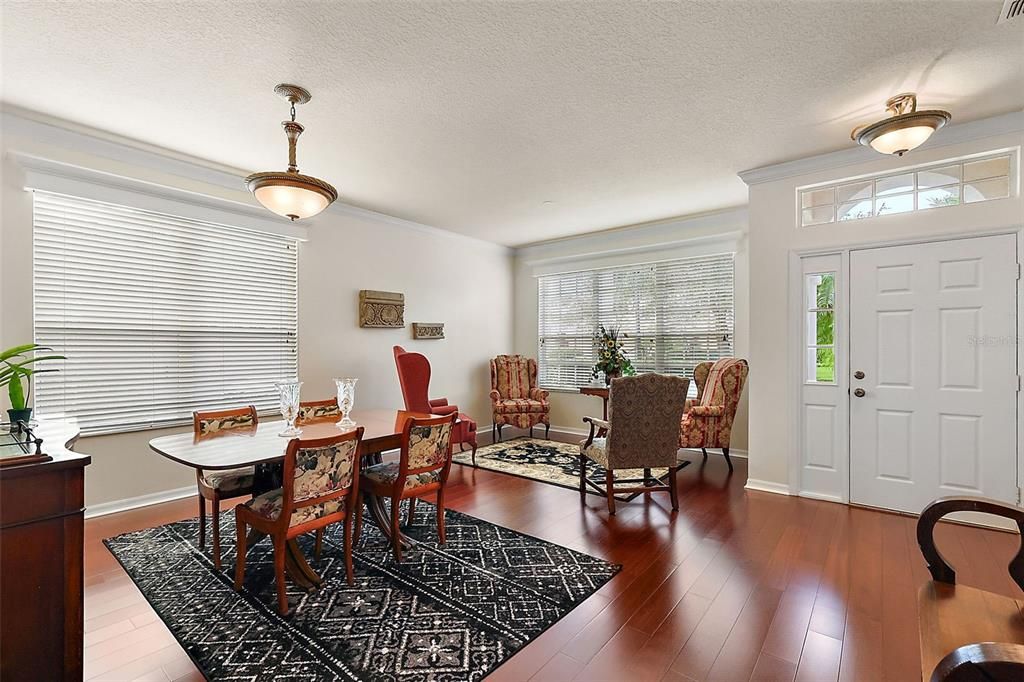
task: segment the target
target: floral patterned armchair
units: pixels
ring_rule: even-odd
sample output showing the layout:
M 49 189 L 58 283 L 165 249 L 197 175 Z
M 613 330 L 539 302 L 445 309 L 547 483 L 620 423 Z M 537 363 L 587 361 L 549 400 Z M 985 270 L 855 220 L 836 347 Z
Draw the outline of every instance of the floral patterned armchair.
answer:
M 729 454 L 731 428 L 749 369 L 747 360 L 735 358 L 721 358 L 711 366 L 703 387 L 695 369 L 695 379 L 698 385 L 699 398 L 697 402 L 688 401 L 688 408 L 681 421 L 679 444 L 680 448 L 700 448 L 706 460 L 708 448 L 721 448 L 731 473 L 733 467 Z
M 532 430 L 536 424 L 545 424 L 545 439 L 550 429 L 548 393 L 537 386 L 537 361 L 532 358 L 528 358 L 518 355 L 500 355 L 490 361 L 491 390 L 489 394 L 492 406 L 492 442 L 500 441 L 502 425 L 510 424 L 519 428 Z

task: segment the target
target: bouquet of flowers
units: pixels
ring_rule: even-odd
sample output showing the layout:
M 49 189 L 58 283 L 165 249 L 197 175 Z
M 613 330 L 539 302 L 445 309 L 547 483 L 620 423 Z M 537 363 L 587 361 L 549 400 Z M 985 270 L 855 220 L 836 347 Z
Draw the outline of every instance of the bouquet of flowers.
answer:
M 617 328 L 606 328 L 601 324 L 598 331 L 595 335 L 594 340 L 598 355 L 598 361 L 594 366 L 592 372 L 592 378 L 597 378 L 602 372 L 605 376 L 607 384 L 612 378 L 623 375 L 634 375 L 635 371 L 623 348 L 622 339 L 628 338 L 626 334 L 621 334 Z

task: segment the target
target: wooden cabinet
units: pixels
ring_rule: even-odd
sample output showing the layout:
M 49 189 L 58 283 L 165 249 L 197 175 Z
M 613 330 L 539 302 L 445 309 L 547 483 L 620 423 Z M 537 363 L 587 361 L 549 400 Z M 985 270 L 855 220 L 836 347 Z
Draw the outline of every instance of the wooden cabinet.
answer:
M 4 682 L 26 680 L 81 680 L 83 643 L 83 558 L 84 472 L 91 459 L 66 449 L 78 435 L 77 427 L 67 422 L 42 424 L 36 432 L 43 440 L 43 450 L 53 458 L 49 461 L 0 467 L 0 677 Z

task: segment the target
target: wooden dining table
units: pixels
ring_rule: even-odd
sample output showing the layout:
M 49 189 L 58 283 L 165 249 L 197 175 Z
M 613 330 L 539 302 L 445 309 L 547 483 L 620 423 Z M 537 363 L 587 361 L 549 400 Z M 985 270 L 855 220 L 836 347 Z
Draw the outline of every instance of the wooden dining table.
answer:
M 152 450 L 173 461 L 198 470 L 211 471 L 255 466 L 257 470 L 254 495 L 280 486 L 280 470 L 290 438 L 278 435 L 286 428 L 284 420 L 262 421 L 254 428 L 230 429 L 201 436 L 188 433 L 158 437 L 148 443 Z M 351 412 L 350 417 L 357 425 L 346 429 L 340 429 L 335 416 L 299 424 L 302 439 L 326 438 L 362 426 L 364 430 L 359 452 L 360 468 L 367 464 L 379 463 L 383 452 L 400 448 L 403 429 L 410 418 L 432 418 L 431 414 L 389 409 L 364 409 Z M 306 589 L 314 589 L 320 585 L 321 578 L 308 563 L 296 540 L 290 540 L 286 546 L 286 572 L 295 583 Z M 390 540 L 391 528 L 382 499 L 365 490 L 363 494 L 371 518 Z M 252 530 L 246 541 L 250 547 L 264 537 L 262 533 Z M 413 540 L 399 531 L 399 541 L 406 546 L 413 545 Z

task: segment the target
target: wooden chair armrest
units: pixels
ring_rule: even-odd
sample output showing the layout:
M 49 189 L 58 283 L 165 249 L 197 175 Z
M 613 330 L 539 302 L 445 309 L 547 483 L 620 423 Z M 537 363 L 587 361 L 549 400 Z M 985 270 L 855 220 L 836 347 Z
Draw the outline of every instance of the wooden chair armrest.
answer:
M 590 430 L 584 449 L 591 446 L 593 442 L 598 429 L 610 430 L 611 425 L 608 421 L 593 417 L 584 417 L 583 421 L 590 424 Z
M 922 511 L 917 524 L 917 538 L 920 549 L 934 580 L 955 585 L 956 575 L 954 570 L 937 549 L 934 539 L 934 526 L 945 516 L 951 513 L 966 511 L 987 513 L 1014 521 L 1021 533 L 1022 543 L 1008 567 L 1010 575 L 1017 584 L 1024 591 L 1024 509 L 987 498 L 971 497 L 949 497 L 935 500 Z

